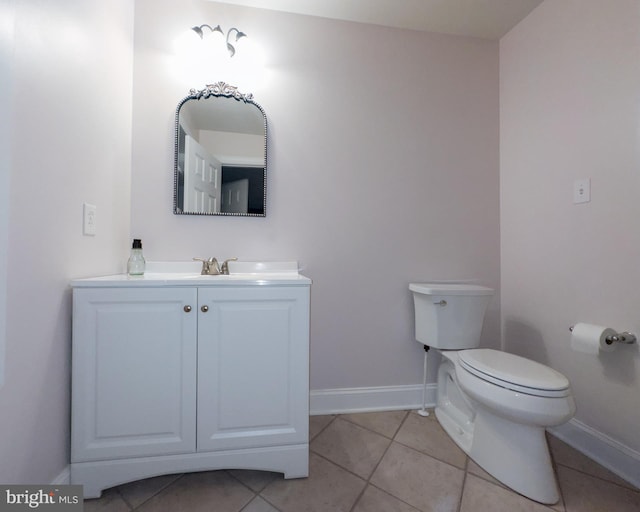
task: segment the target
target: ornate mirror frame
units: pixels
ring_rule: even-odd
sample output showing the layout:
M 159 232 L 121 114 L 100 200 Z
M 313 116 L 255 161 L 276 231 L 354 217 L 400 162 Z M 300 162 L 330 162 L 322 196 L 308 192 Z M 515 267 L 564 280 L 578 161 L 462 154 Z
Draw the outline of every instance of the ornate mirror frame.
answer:
M 236 87 L 223 82 L 218 82 L 207 86 L 201 90 L 191 89 L 190 94 L 181 100 L 176 108 L 175 125 L 174 170 L 174 190 L 173 213 L 179 215 L 201 215 L 226 216 L 266 217 L 267 154 L 267 119 L 263 108 L 253 99 L 253 95 L 240 93 Z M 231 98 L 239 102 L 256 107 L 262 115 L 264 135 L 264 157 L 262 183 L 262 197 L 263 201 L 261 213 L 245 213 L 217 211 L 213 212 L 201 211 L 185 211 L 180 205 L 184 205 L 184 196 L 180 202 L 180 198 L 181 182 L 184 187 L 184 174 L 180 175 L 183 171 L 180 167 L 181 135 L 184 131 L 180 123 L 180 111 L 184 104 L 190 101 L 201 101 L 216 97 Z M 220 180 L 222 175 L 222 169 L 220 169 Z M 259 167 L 254 167 L 257 172 Z

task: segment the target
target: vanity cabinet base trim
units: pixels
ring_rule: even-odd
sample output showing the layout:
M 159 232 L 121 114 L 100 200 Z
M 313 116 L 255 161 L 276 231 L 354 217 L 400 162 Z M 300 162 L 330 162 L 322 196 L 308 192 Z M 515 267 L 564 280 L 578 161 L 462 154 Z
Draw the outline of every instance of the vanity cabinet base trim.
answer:
M 298 445 L 211 452 L 151 457 L 76 463 L 71 463 L 71 484 L 83 485 L 85 498 L 99 498 L 103 490 L 118 485 L 137 480 L 167 474 L 227 469 L 240 469 L 270 471 L 283 473 L 285 479 L 308 477 L 309 463 L 309 445 L 306 443 Z

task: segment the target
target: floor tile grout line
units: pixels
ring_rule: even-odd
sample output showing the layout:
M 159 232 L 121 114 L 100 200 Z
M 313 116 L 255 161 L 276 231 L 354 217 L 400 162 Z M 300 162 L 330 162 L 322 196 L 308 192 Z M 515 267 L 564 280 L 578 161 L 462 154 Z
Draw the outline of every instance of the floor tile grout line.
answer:
M 119 487 L 117 488 L 116 489 L 116 493 L 129 509 L 129 512 L 133 512 L 135 509 L 120 491 Z M 151 499 L 151 497 L 149 497 L 145 502 L 149 499 Z
M 368 486 L 371 485 L 377 488 L 379 488 L 371 483 L 371 479 L 376 472 L 378 468 L 394 441 L 394 439 L 383 436 L 390 441 L 387 446 L 377 462 L 371 471 L 369 475 L 365 480 L 365 484 L 362 490 L 350 509 L 350 512 L 353 512 L 355 508 L 364 495 Z M 406 413 L 400 424 L 396 430 L 396 434 L 401 428 L 405 421 L 408 416 Z M 394 498 L 399 500 L 399 498 L 387 492 L 387 493 Z
M 331 418 L 316 434 L 312 436 L 310 435 L 308 440 L 309 448 L 309 454 L 313 453 L 318 456 L 342 469 L 346 469 L 316 452 L 311 448 L 311 442 L 318 437 L 338 418 L 339 414 L 324 415 L 327 416 L 331 416 Z M 259 491 L 256 495 L 262 499 L 271 506 L 279 512 L 281 512 L 279 508 L 274 504 L 265 496 L 261 493 L 268 488 L 270 484 L 267 484 L 263 489 Z M 350 471 L 348 472 L 352 474 L 361 478 Z
M 386 490 L 381 488 L 373 483 L 368 483 L 368 485 L 385 494 L 406 505 L 420 512 L 422 512 L 422 511 L 413 505 L 398 497 Z
M 183 478 L 186 474 L 182 473 L 176 475 L 180 475 L 178 476 L 170 482 L 163 486 L 150 496 L 135 507 L 129 503 L 129 502 L 120 491 L 119 485 L 117 489 L 118 493 L 126 504 L 129 506 L 131 512 L 134 512 L 138 510 L 147 503 L 173 485 Z M 165 476 L 163 475 L 156 475 L 159 476 Z
M 309 436 L 309 444 L 310 446 L 311 442 L 321 435 L 333 422 L 337 419 L 339 415 L 330 415 L 333 416 L 329 422 L 316 433 L 313 437 Z
M 263 496 L 262 493 L 274 483 L 279 478 L 275 478 L 277 479 L 274 479 L 266 485 L 258 492 L 257 491 L 257 496 L 264 500 L 265 502 L 271 506 L 278 512 L 282 512 L 280 508 L 279 508 L 273 503 L 269 500 L 267 496 Z M 284 475 L 282 472 L 282 477 L 284 480 Z M 308 452 L 311 452 L 310 448 Z
M 560 500 L 559 500 L 562 504 L 563 510 L 567 511 L 566 510 L 566 506 L 565 502 L 564 493 L 559 476 L 558 468 L 559 464 L 556 460 L 547 439 L 547 444 L 549 452 L 552 462 L 552 467 L 558 490 L 560 496 Z
M 224 470 L 228 475 L 230 477 L 239 483 L 253 493 L 255 495 L 237 512 L 240 512 L 246 508 L 256 497 L 260 495 L 260 491 L 256 491 L 250 487 L 233 474 L 231 470 Z M 266 485 L 262 490 L 267 487 Z
M 472 459 L 465 452 L 465 460 L 464 469 L 457 466 L 428 453 L 422 451 L 407 445 L 395 439 L 395 436 L 393 441 L 406 448 L 431 458 L 463 472 L 463 479 L 458 504 L 458 512 L 461 512 L 462 502 L 468 476 L 471 475 L 498 488 L 506 490 L 510 492 L 516 492 L 511 489 L 503 487 L 503 485 L 494 482 L 480 475 L 476 475 L 469 471 L 469 463 Z M 412 411 L 408 411 L 407 415 L 396 433 L 396 436 L 401 429 L 404 423 L 409 417 Z M 566 509 L 564 499 L 561 493 L 562 506 Z M 534 500 L 524 497 L 530 501 L 536 503 Z M 554 510 L 549 507 L 548 506 L 549 510 Z M 381 462 L 382 458 L 381 458 L 378 464 Z M 388 450 L 391 445 L 389 445 Z
M 364 482 L 364 486 L 348 512 L 352 512 L 358 504 L 369 485 L 403 503 L 417 510 L 414 506 L 394 495 L 370 482 L 371 479 L 389 449 L 395 441 L 385 436 L 381 436 L 389 441 L 388 445 L 375 466 L 372 470 L 367 478 L 365 478 L 349 469 L 310 448 L 310 453 L 343 470 L 355 477 Z M 262 495 L 262 491 L 256 494 L 270 505 L 274 507 L 278 512 L 282 512 L 274 504 L 269 501 L 266 497 Z M 321 432 L 337 419 L 339 415 L 336 415 L 322 430 Z M 408 413 L 401 423 L 402 425 L 408 416 Z M 265 489 L 269 486 L 267 485 Z
M 465 476 L 463 478 L 463 486 L 461 490 L 459 501 L 459 506 L 461 506 L 462 495 L 464 488 L 464 481 L 466 481 L 466 476 L 469 457 L 465 453 L 465 468 L 462 469 L 450 463 L 397 441 L 395 438 L 403 426 L 410 416 L 412 410 L 408 410 L 396 431 L 393 439 L 389 439 L 388 437 L 345 419 L 344 420 L 363 429 L 380 435 L 386 439 L 390 440 L 390 442 L 370 474 L 366 479 L 345 467 L 310 448 L 311 452 L 334 465 L 365 481 L 365 485 L 362 491 L 354 503 L 350 510 L 351 512 L 358 503 L 365 491 L 367 486 L 371 485 L 410 506 L 412 506 L 399 498 L 379 488 L 370 482 L 372 478 L 390 447 L 395 443 L 417 453 L 431 458 L 439 462 L 463 472 Z M 341 415 L 336 415 L 325 428 L 335 421 Z M 487 480 L 486 481 L 495 485 Z
M 321 454 L 309 448 L 310 453 L 345 471 L 363 481 L 364 485 L 348 510 L 353 512 L 362 500 L 369 486 L 415 509 L 415 507 L 371 482 L 383 460 L 394 443 L 456 469 L 464 471 L 456 512 L 463 512 L 463 501 L 467 487 L 471 483 L 470 475 L 494 486 L 515 494 L 522 495 L 504 486 L 470 470 L 471 458 L 465 454 L 464 469 L 459 467 L 426 452 L 405 444 L 396 439 L 411 416 L 414 410 L 406 410 L 392 437 L 355 422 L 340 414 L 333 414 L 329 420 L 314 436 L 309 438 L 309 444 L 323 433 L 335 422 L 340 419 L 367 432 L 378 435 L 389 442 L 366 478 L 362 476 Z M 554 472 L 559 488 L 560 499 L 558 503 L 563 511 L 567 512 L 563 488 L 559 476 L 559 467 L 596 479 L 604 484 L 612 485 L 619 489 L 624 489 L 636 494 L 640 493 L 640 489 L 635 488 L 632 484 L 619 483 L 603 477 L 558 461 L 549 446 L 550 451 L 554 465 Z M 115 487 L 116 494 L 122 501 L 130 512 L 140 511 L 152 500 L 179 482 L 185 477 L 186 473 L 178 473 L 174 479 L 160 487 L 136 506 L 131 503 L 120 489 L 124 484 Z M 247 503 L 236 512 L 242 512 L 258 497 L 278 512 L 283 512 L 261 494 L 272 482 L 267 483 L 261 490 L 256 491 L 243 482 L 228 469 L 223 470 L 252 494 Z M 549 505 L 540 504 L 551 512 L 558 512 Z M 539 503 L 525 497 L 531 503 Z M 598 464 L 593 460 L 594 465 Z
M 372 433 L 379 435 L 385 438 L 386 439 L 392 440 L 393 439 L 386 435 L 376 431 L 370 428 L 350 420 L 347 418 L 340 415 L 339 418 L 343 421 Z
M 386 438 L 387 439 L 393 440 L 396 434 L 397 434 L 409 413 L 412 411 L 407 409 L 405 412 L 406 413 L 404 417 L 400 422 L 393 435 L 392 436 L 388 436 L 380 432 L 366 426 L 362 425 L 347 418 L 350 414 L 344 414 L 336 415 L 336 419 L 339 417 L 344 421 L 364 429 L 368 431 Z M 398 412 L 396 411 L 378 411 L 381 412 Z M 360 414 L 359 412 L 354 414 Z
M 260 491 L 255 491 L 245 484 L 234 475 L 228 470 L 229 474 L 254 493 L 254 497 L 238 512 L 241 512 L 255 500 L 256 496 L 263 500 L 272 507 L 278 512 L 281 512 L 281 509 L 279 508 L 273 503 L 267 497 L 262 495 L 262 492 L 266 490 L 270 485 L 278 479 L 277 477 L 273 479 L 259 490 Z M 275 472 L 278 474 L 284 479 L 284 474 Z
M 129 508 L 131 512 L 137 511 L 147 503 L 185 477 L 185 473 L 181 474 L 175 479 L 162 487 L 156 492 L 150 496 L 134 508 L 117 488 L 118 493 L 125 503 Z M 253 497 L 240 509 L 236 512 L 240 512 L 246 508 L 259 494 L 233 475 L 230 470 L 214 470 L 217 471 L 222 471 L 241 485 L 253 493 Z M 273 507 L 277 509 L 277 507 Z
M 561 466 L 568 469 L 578 472 L 582 474 L 599 480 L 606 483 L 614 485 L 621 488 L 629 490 L 633 492 L 640 493 L 640 488 L 635 488 L 632 483 L 623 484 L 592 474 L 587 471 L 576 468 L 567 464 L 560 463 L 554 460 L 556 467 Z M 614 475 L 623 480 L 623 479 L 614 473 Z M 553 468 L 556 469 L 556 475 L 557 477 L 557 468 Z M 599 464 L 598 463 L 594 461 L 595 464 Z M 606 469 L 604 466 L 600 466 Z
M 398 426 L 392 437 L 392 440 L 395 440 L 395 438 L 400 431 L 402 427 L 407 420 L 412 411 L 413 410 L 407 410 L 405 415 L 404 417 Z
M 407 421 L 411 413 L 411 410 L 408 410 L 403 419 L 400 423 L 400 424 L 396 430 L 396 431 L 392 439 L 394 442 L 398 434 L 402 429 L 402 428 Z
M 315 450 L 310 446 L 310 452 L 333 464 L 368 483 L 369 480 L 377 468 L 390 446 L 393 444 L 394 440 L 377 432 L 345 419 L 341 418 L 342 419 L 350 424 L 368 432 L 378 435 L 382 437 L 389 442 L 383 453 L 368 477 L 364 477 L 356 473 L 352 470 L 343 466 L 339 463 L 332 460 L 323 454 Z M 314 440 L 332 423 L 340 417 L 340 415 L 336 415 L 332 420 L 318 435 L 314 436 Z M 404 420 L 400 423 L 404 423 Z
M 464 495 L 466 487 L 467 480 L 469 475 L 468 470 L 468 462 L 469 458 L 467 455 L 465 462 L 465 466 L 462 483 L 457 508 L 457 512 L 462 512 L 462 507 Z
M 237 512 L 242 512 L 246 510 L 256 499 L 257 498 L 259 498 L 264 501 L 271 506 L 278 512 L 282 511 L 258 493 L 256 493 L 254 497 L 244 506 Z
M 403 421 L 401 425 L 398 429 L 394 437 L 393 441 L 404 447 L 408 448 L 443 463 L 455 468 L 459 470 L 466 471 L 468 465 L 468 461 L 470 458 L 467 454 L 463 452 L 465 459 L 464 468 L 461 468 L 451 463 L 436 456 L 415 448 L 400 441 L 396 439 L 397 436 L 405 422 L 407 421 L 411 414 L 414 409 L 408 411 L 408 413 Z M 430 415 L 434 414 L 434 409 L 429 409 Z
M 532 499 L 505 485 L 498 481 L 498 483 L 487 479 L 479 475 L 473 473 L 469 473 L 469 475 L 478 479 L 482 480 L 486 483 L 510 493 L 518 496 L 526 500 L 531 503 L 544 507 L 553 512 L 559 512 L 552 508 L 552 507 L 560 503 L 561 503 L 565 512 L 567 512 L 564 501 L 561 493 L 561 499 L 556 503 L 552 505 L 545 504 Z
M 268 497 L 263 496 L 259 493 L 257 496 L 264 500 L 265 502 L 271 506 L 278 512 L 282 512 L 280 508 L 279 508 L 273 503 L 266 498 Z
M 431 458 L 437 461 L 452 467 L 461 471 L 466 472 L 466 467 L 468 463 L 466 461 L 469 457 L 465 454 L 465 468 L 462 468 L 451 463 L 438 457 L 417 449 L 416 448 L 401 442 L 394 439 L 393 441 L 399 445 Z
M 562 443 L 568 444 L 547 431 L 547 443 L 552 461 L 554 466 L 554 472 L 559 483 L 558 473 L 557 468 L 561 466 L 608 483 L 610 483 L 626 489 L 640 493 L 640 488 L 634 486 L 634 485 L 601 464 L 587 456 L 583 454 L 582 455 L 587 458 L 590 463 L 603 468 L 625 483 L 622 484 L 607 478 L 593 474 L 587 470 L 583 470 L 562 462 L 556 459 L 556 455 L 550 443 L 548 442 L 549 434 Z
M 468 480 L 468 476 L 471 476 L 480 480 L 497 488 L 525 499 L 529 502 L 535 504 L 542 506 L 546 508 L 552 512 L 559 512 L 551 507 L 557 505 L 557 503 L 553 505 L 548 505 L 535 501 L 528 497 L 523 495 L 512 489 L 508 487 L 503 484 L 492 481 L 487 479 L 480 475 L 477 475 L 471 472 L 465 471 L 465 475 L 463 483 L 463 491 L 461 495 L 460 507 L 462 502 L 462 498 L 464 494 L 464 489 Z M 557 502 L 562 504 L 563 508 L 565 512 L 568 512 L 565 506 L 564 501 L 561 496 L 561 501 Z M 460 508 L 457 512 L 462 512 Z
M 367 479 L 358 474 L 353 471 L 330 459 L 324 455 L 315 451 L 310 449 L 310 452 L 337 467 L 347 472 L 361 480 L 367 483 Z
M 369 485 L 368 481 L 365 481 L 365 484 L 360 492 L 349 509 L 349 512 L 353 512 L 355 508 L 359 502 L 366 491 L 366 490 Z
M 396 440 L 392 441 L 404 447 L 412 450 L 420 454 L 425 455 L 437 461 L 452 467 L 461 471 L 466 472 L 466 469 L 455 465 L 449 462 L 438 457 L 425 452 L 408 445 Z M 465 453 L 465 457 L 468 458 L 468 457 Z M 465 466 L 467 464 L 465 461 Z
M 260 491 L 256 491 L 243 482 L 240 478 L 236 477 L 232 472 L 233 471 L 254 471 L 252 470 L 238 469 L 234 468 L 232 469 L 216 470 L 219 471 L 225 471 L 229 476 L 248 489 L 252 492 L 257 495 Z

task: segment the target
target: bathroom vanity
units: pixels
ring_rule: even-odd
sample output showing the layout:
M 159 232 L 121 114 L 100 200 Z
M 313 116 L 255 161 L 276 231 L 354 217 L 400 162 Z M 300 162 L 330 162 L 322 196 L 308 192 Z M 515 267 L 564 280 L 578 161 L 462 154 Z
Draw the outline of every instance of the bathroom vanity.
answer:
M 104 488 L 156 475 L 218 469 L 250 469 L 283 472 L 286 479 L 308 476 L 309 302 L 311 280 L 299 274 L 296 263 L 255 264 L 240 262 L 230 267 L 231 275 L 201 276 L 194 266 L 152 264 L 152 271 L 139 278 L 118 275 L 73 281 L 72 437 L 71 442 L 71 484 L 83 484 L 85 497 L 99 497 Z

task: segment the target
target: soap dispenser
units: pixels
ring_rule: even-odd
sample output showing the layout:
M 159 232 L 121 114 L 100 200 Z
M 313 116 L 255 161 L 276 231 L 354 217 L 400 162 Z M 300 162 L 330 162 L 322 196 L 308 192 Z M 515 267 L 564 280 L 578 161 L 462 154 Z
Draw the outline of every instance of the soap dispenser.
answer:
M 145 260 L 143 256 L 141 239 L 134 239 L 133 242 L 130 256 L 128 260 L 127 267 L 127 271 L 130 276 L 143 276 L 145 269 Z

